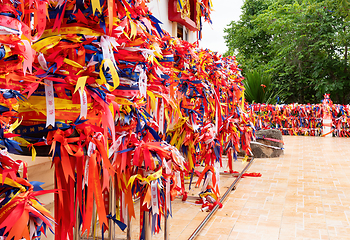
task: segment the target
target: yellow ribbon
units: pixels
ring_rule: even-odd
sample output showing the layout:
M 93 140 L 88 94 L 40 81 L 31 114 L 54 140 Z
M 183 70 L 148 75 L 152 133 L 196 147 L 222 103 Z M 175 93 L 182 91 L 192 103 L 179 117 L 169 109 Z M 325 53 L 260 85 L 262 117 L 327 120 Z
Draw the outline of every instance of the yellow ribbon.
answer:
M 13 131 L 14 130 L 21 124 L 22 120 L 21 119 L 20 123 L 18 118 L 10 127 L 8 130 L 8 132 L 12 133 Z
M 93 30 L 88 28 L 82 27 L 63 27 L 58 30 L 59 29 L 55 29 L 53 32 L 52 29 L 45 30 L 41 38 L 44 38 L 52 36 L 56 36 L 60 34 L 62 35 L 65 34 L 81 34 L 89 36 L 100 36 L 105 34 Z
M 78 63 L 72 60 L 65 58 L 64 61 L 65 63 L 74 67 L 83 69 L 85 67 L 82 66 Z
M 31 96 L 27 101 L 20 105 L 19 112 L 26 113 L 24 112 L 34 111 L 39 112 L 45 115 L 46 115 L 46 101 L 45 97 L 41 96 Z M 73 105 L 72 100 L 65 99 L 55 98 L 55 109 L 59 111 L 69 110 L 70 111 L 76 113 L 80 113 L 80 104 L 74 104 Z M 88 108 L 91 109 L 92 105 L 92 103 L 88 103 Z
M 37 153 L 33 145 L 31 146 L 32 160 L 32 161 L 36 161 L 35 160 Z
M 36 201 L 37 200 L 31 199 L 29 200 L 32 202 L 32 206 L 40 212 L 45 212 L 50 214 L 50 212 Z
M 87 76 L 83 76 L 85 77 L 79 77 L 77 82 L 76 85 L 74 93 L 79 90 L 80 87 L 82 93 L 84 90 L 87 78 Z
M 244 93 L 244 89 L 242 92 L 241 98 L 242 96 L 242 100 L 241 107 L 244 112 L 244 104 L 245 100 Z
M 243 163 L 247 162 L 248 158 L 248 155 L 244 155 L 246 156 L 242 159 L 242 163 Z
M 19 188 L 21 192 L 25 192 L 26 190 L 27 189 L 20 184 L 11 179 L 6 177 L 4 181 L 3 182 L 3 176 L 4 175 L 0 174 L 0 183 L 3 183 L 4 182 L 4 184 L 17 188 Z
M 100 85 L 105 84 L 108 90 L 111 91 L 115 90 L 119 85 L 120 84 L 119 77 L 119 76 L 112 61 L 109 59 L 104 59 L 101 64 L 100 67 L 100 71 L 99 76 L 100 74 L 100 80 L 95 81 Z M 112 76 L 113 82 L 113 88 L 112 86 L 108 84 L 103 72 L 103 68 L 105 64 L 106 63 L 109 68 L 110 72 Z
M 148 184 L 149 182 L 147 178 L 143 178 L 140 174 L 136 174 L 136 175 L 131 176 L 128 182 L 127 186 L 128 188 L 130 184 L 132 186 L 134 181 L 135 181 L 136 178 L 140 180 L 141 181 L 146 181 Z
M 115 97 L 114 101 L 115 99 L 115 103 L 116 102 L 120 105 L 133 105 L 133 102 L 125 98 Z
M 11 52 L 12 52 L 10 47 L 5 44 L 2 46 L 4 46 L 5 52 L 5 57 L 3 58 L 6 58 L 12 55 Z
M 131 176 L 128 182 L 127 187 L 129 187 L 129 185 L 133 185 L 133 184 L 136 178 L 137 179 L 138 179 L 143 182 L 147 182 L 149 184 L 151 181 L 159 179 L 162 175 L 162 169 L 159 169 L 158 171 L 144 178 L 145 177 L 143 177 L 139 174 L 138 174 Z
M 149 175 L 147 178 L 150 182 L 151 181 L 158 179 L 162 176 L 162 169 L 159 169 L 158 171 L 154 173 Z
M 170 145 L 174 146 L 173 145 L 177 142 L 177 140 L 179 133 L 180 132 L 176 131 L 173 136 L 172 141 L 171 139 Z
M 136 24 L 132 21 L 130 21 L 130 27 L 131 29 L 130 38 L 134 38 L 137 34 L 137 28 Z
M 30 143 L 23 138 L 19 137 L 14 137 L 13 140 L 15 140 L 17 142 L 22 146 L 26 146 L 30 144 Z
M 101 12 L 102 14 L 102 12 L 100 4 L 100 1 L 98 0 L 92 0 L 91 3 L 92 5 L 93 15 L 95 15 L 95 11 L 98 10 L 100 14 Z
M 151 99 L 151 103 L 150 101 L 151 105 L 151 108 L 154 109 L 155 109 L 156 102 L 156 98 L 154 93 L 148 90 L 147 89 L 147 94 Z
M 45 53 L 48 49 L 55 47 L 60 41 L 63 38 L 60 36 L 53 36 L 44 39 L 33 44 L 32 47 L 36 52 L 41 52 Z

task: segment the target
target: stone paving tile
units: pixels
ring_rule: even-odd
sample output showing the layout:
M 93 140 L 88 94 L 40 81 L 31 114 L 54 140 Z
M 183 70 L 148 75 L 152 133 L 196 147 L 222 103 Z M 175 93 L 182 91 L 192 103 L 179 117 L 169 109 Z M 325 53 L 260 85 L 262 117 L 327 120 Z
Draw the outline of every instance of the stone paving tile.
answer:
M 267 240 L 333 240 L 350 239 L 350 139 L 339 138 L 304 137 L 296 136 L 284 136 L 285 148 L 285 154 L 279 158 L 265 159 L 255 159 L 248 172 L 257 172 L 262 173 L 262 178 L 245 178 L 241 180 L 236 189 L 228 197 L 224 204 L 206 225 L 196 239 L 213 239 L 238 240 L 242 239 Z M 173 217 L 170 221 L 170 240 L 176 240 L 188 239 L 207 214 L 200 211 L 200 206 L 194 204 L 194 200 L 188 200 L 186 203 L 177 198 L 173 203 Z M 225 192 L 228 186 L 233 182 L 234 178 L 226 176 L 221 176 L 221 194 Z M 136 218 L 133 227 L 132 239 L 137 239 L 139 234 L 138 222 Z M 234 167 L 239 171 L 245 167 L 241 163 L 235 162 Z M 195 196 L 199 189 L 193 188 L 189 194 Z M 163 239 L 163 233 L 156 235 L 151 239 Z M 122 238 L 122 232 L 117 236 Z

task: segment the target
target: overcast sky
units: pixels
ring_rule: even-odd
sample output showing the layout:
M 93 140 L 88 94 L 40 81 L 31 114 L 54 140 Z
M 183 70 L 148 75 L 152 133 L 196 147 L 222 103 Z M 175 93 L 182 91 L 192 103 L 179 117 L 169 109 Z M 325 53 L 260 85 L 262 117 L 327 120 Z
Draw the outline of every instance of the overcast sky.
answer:
M 223 36 L 224 36 L 224 30 L 231 21 L 235 20 L 239 20 L 241 12 L 241 8 L 244 0 L 212 0 L 214 12 L 212 10 L 211 17 L 213 24 L 209 24 L 205 22 L 203 25 L 202 39 L 200 42 L 200 47 L 209 49 L 213 51 L 216 51 L 222 54 L 228 50 L 225 44 Z

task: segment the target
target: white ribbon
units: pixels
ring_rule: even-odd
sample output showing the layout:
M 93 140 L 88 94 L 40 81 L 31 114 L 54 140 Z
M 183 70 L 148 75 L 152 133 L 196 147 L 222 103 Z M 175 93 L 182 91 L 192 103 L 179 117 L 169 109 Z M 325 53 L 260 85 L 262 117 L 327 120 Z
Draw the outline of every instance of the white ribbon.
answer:
M 158 183 L 157 180 L 153 180 L 151 183 L 151 199 L 152 213 L 153 215 L 158 214 L 159 214 L 158 203 L 158 186 L 157 188 Z
M 158 102 L 159 102 L 158 98 L 155 98 L 155 109 L 153 111 L 153 116 L 155 120 L 156 122 L 158 118 L 157 114 L 158 112 Z
M 206 189 L 210 182 L 212 178 L 212 172 L 210 171 L 206 172 L 208 173 L 204 183 L 202 187 L 201 192 L 207 191 L 206 190 Z
M 121 144 L 122 142 L 123 137 L 124 137 L 128 134 L 126 133 L 122 134 L 122 135 L 118 137 L 118 139 L 114 142 L 113 143 L 109 149 L 109 158 L 115 153 Z
M 163 99 L 160 99 L 161 103 L 161 105 L 159 111 L 159 133 L 163 134 L 164 132 L 164 103 Z
M 175 172 L 175 175 L 177 179 L 177 185 L 180 189 L 181 187 L 181 179 L 180 172 Z
M 10 34 L 21 35 L 21 32 L 20 31 L 9 28 L 8 27 L 0 26 L 0 35 L 6 35 Z M 21 29 L 21 27 L 20 25 L 18 29 Z
M 155 71 L 158 76 L 159 77 L 160 77 L 164 74 L 163 73 L 157 66 L 155 69 Z
M 249 143 L 259 145 L 275 149 L 281 150 L 285 149 L 280 147 L 274 146 L 263 144 L 259 142 L 252 141 Z
M 123 31 L 125 27 L 119 26 L 115 28 L 114 28 L 116 36 L 116 38 L 117 40 L 120 36 L 121 35 L 123 34 Z
M 113 51 L 112 46 L 116 49 L 118 48 L 116 47 L 120 45 L 113 39 L 108 36 L 101 36 L 101 46 L 104 60 L 105 59 L 109 59 L 113 62 L 114 66 L 117 66 L 114 56 L 114 55 Z
M 88 156 L 86 156 L 85 169 L 83 177 L 83 184 L 82 188 L 84 191 L 85 185 L 88 185 L 89 169 L 89 163 L 88 165 L 90 157 Z
M 147 94 L 147 76 L 145 70 L 139 65 L 138 64 L 135 68 L 135 72 L 139 72 L 140 73 L 139 82 L 139 88 L 141 96 L 145 97 Z
M 38 61 L 43 70 L 47 71 L 48 69 L 47 62 L 43 54 L 44 53 L 39 53 L 38 57 Z
M 90 158 L 91 157 L 91 153 L 92 154 L 95 149 L 96 151 L 96 145 L 94 143 L 90 142 L 88 148 L 87 154 Z
M 215 162 L 214 165 L 216 180 L 216 186 L 213 187 L 218 187 L 219 190 L 220 188 L 220 164 L 219 162 Z
M 12 160 L 13 160 L 14 164 L 20 165 L 16 162 L 15 162 L 12 157 L 11 157 L 6 149 L 0 149 L 0 155 L 3 156 L 10 158 Z
M 36 228 L 35 229 L 34 221 L 32 220 L 30 220 L 29 225 L 30 234 L 28 235 L 32 238 L 34 236 Z M 0 238 L 0 240 L 2 240 L 2 238 Z
M 64 2 L 64 0 L 58 0 L 58 4 L 57 4 L 56 8 L 58 8 L 62 6 Z
M 54 97 L 53 82 L 48 80 L 44 80 L 45 84 L 46 84 L 45 87 L 46 105 L 47 114 L 46 127 L 47 127 L 50 125 L 55 126 L 55 108 Z
M 92 56 L 89 61 L 89 62 L 87 66 L 87 68 L 95 65 L 100 62 L 94 61 L 94 57 Z
M 166 202 L 167 210 L 171 211 L 170 206 L 170 178 L 167 178 L 166 181 L 166 186 L 165 190 L 166 194 Z M 165 167 L 166 174 L 169 175 L 171 174 L 171 161 L 168 161 L 168 162 L 164 159 L 163 158 L 163 163 Z M 167 216 L 166 214 L 165 216 Z
M 151 23 L 147 18 L 143 17 L 139 19 L 145 24 L 145 26 L 149 29 L 147 30 L 151 32 L 154 28 Z
M 87 96 L 85 90 L 81 91 L 80 87 L 79 89 L 80 100 L 81 106 L 80 117 L 82 118 L 83 116 L 86 120 L 87 116 Z
M 215 136 L 218 134 L 219 126 L 218 127 L 219 119 L 218 113 L 220 110 L 218 106 L 217 106 L 216 105 L 215 120 Z

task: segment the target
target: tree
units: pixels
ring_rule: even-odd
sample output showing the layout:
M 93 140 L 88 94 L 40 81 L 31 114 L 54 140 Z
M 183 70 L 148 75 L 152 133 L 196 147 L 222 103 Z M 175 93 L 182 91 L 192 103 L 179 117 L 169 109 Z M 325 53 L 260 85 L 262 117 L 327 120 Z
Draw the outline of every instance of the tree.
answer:
M 259 14 L 263 13 L 263 11 L 267 9 L 268 5 L 266 0 L 251 0 L 245 2 L 242 7 L 242 13 L 241 18 L 238 22 L 232 21 L 229 25 L 229 27 L 224 30 L 226 34 L 225 37 L 226 44 L 228 47 L 228 52 L 224 55 L 236 55 L 240 63 L 249 68 L 254 69 L 266 64 L 269 60 L 268 54 L 270 51 L 269 45 L 271 36 L 267 34 L 265 30 L 255 25 L 254 21 Z
M 348 49 L 350 37 L 349 31 L 348 0 L 316 0 L 312 1 L 300 0 L 285 0 L 265 1 L 267 6 L 253 17 L 244 9 L 257 0 L 246 0 L 240 21 L 231 23 L 226 30 L 226 43 L 229 47 L 229 54 L 236 50 L 243 69 L 259 68 L 271 74 L 274 86 L 279 87 L 283 86 L 285 96 L 289 102 L 319 102 L 322 98 L 324 93 L 331 93 L 331 97 L 335 102 L 346 103 L 350 100 L 350 73 L 348 67 Z M 250 35 L 250 32 L 264 32 L 269 38 L 259 38 L 259 35 L 255 35 L 259 44 L 255 52 L 241 51 L 253 45 L 250 41 L 244 42 L 235 40 L 244 38 L 243 36 L 231 35 L 240 31 L 241 35 Z M 249 16 L 251 29 L 244 33 L 242 22 Z M 258 64 L 252 63 L 255 59 L 259 59 Z M 259 58 L 256 54 L 264 55 Z

